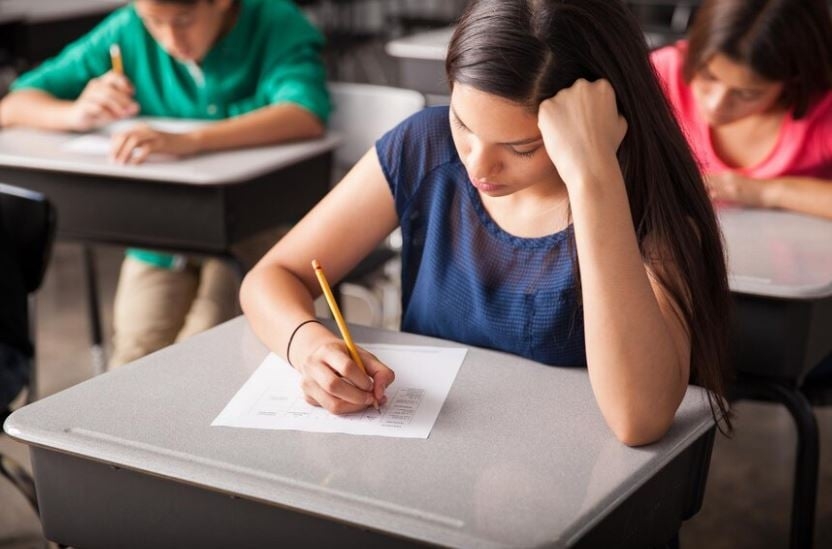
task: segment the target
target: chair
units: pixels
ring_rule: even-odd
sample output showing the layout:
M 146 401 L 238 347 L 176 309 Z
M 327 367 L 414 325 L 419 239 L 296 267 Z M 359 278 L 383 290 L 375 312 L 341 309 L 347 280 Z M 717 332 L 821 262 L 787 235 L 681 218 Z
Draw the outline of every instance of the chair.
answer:
M 28 359 L 30 372 L 28 386 L 27 402 L 35 401 L 37 384 L 34 347 L 34 303 L 32 295 L 40 286 L 43 280 L 51 253 L 56 227 L 56 213 L 53 206 L 43 194 L 0 183 L 0 243 L 3 260 L 1 276 L 6 276 L 9 283 L 0 286 L 6 292 L 23 292 L 25 296 L 1 295 L 4 304 L 16 297 L 23 297 L 24 304 L 19 316 L 10 316 L 10 322 L 19 321 L 23 326 L 5 326 L 16 334 L 25 334 L 32 344 L 31 355 Z M 38 507 L 32 479 L 21 466 L 0 453 L 0 473 L 12 482 L 37 511 Z M 4 422 L 10 411 L 4 408 L 0 413 L 0 418 Z M 21 356 L 28 354 L 22 351 Z
M 377 85 L 333 82 L 328 85 L 334 108 L 329 124 L 330 128 L 343 136 L 345 142 L 334 152 L 334 181 L 339 180 L 374 144 L 377 139 L 404 119 L 425 107 L 425 97 L 416 91 Z M 376 284 L 368 283 L 373 275 L 397 256 L 395 244 L 400 238 L 394 233 L 385 245 L 379 247 L 360 263 L 334 290 L 337 299 L 342 302 L 344 295 L 348 294 L 366 303 L 371 312 L 370 325 L 392 327 L 399 310 L 391 311 L 391 306 L 398 303 L 398 289 L 389 284 L 390 279 L 395 279 L 397 284 L 396 266 L 392 264 L 386 285 L 382 279 Z M 374 286 L 376 291 L 369 290 L 367 286 Z
M 775 403 L 784 406 L 794 422 L 796 433 L 795 463 L 791 501 L 791 520 L 788 545 L 793 548 L 811 547 L 813 542 L 819 478 L 820 439 L 818 424 L 813 407 L 832 403 L 832 357 L 822 358 L 828 338 L 823 338 L 823 328 L 809 329 L 810 319 L 828 319 L 832 304 L 832 297 L 827 297 L 820 300 L 773 300 L 754 296 L 734 294 L 733 360 L 737 375 L 729 391 L 731 401 L 744 400 Z M 804 373 L 809 365 L 813 365 L 808 375 Z

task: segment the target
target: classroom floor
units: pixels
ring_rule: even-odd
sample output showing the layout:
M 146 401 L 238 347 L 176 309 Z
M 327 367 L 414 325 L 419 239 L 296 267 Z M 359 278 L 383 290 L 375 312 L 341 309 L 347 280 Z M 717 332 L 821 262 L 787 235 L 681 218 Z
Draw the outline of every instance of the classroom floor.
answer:
M 731 440 L 719 436 L 716 442 L 704 504 L 700 513 L 682 527 L 681 545 L 686 548 L 707 547 L 713 549 L 787 548 L 795 436 L 791 419 L 782 408 L 770 404 L 740 403 L 736 408 L 736 434 Z M 37 297 L 37 321 L 41 395 L 46 396 L 91 377 L 91 369 L 79 247 L 73 244 L 57 244 L 45 282 Z M 5 480 L 0 480 L 0 548 L 44 548 L 36 517 L 25 501 Z M 832 408 L 817 410 L 821 436 L 821 465 L 815 547 L 832 547 Z M 110 330 L 112 300 L 122 251 L 117 248 L 97 248 L 104 325 Z M 28 465 L 26 447 L 10 440 L 5 435 L 0 438 L 0 450 Z

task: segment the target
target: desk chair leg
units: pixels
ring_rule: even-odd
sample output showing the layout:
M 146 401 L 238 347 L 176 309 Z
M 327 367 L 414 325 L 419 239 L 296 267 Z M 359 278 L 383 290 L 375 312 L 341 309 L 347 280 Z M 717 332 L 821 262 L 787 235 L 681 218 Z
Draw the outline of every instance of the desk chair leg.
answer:
M 795 549 L 812 548 L 817 494 L 819 459 L 819 437 L 817 421 L 810 404 L 804 395 L 796 389 L 770 382 L 743 380 L 740 398 L 760 398 L 781 403 L 787 408 L 795 422 L 797 433 L 797 448 L 794 483 L 790 539 L 790 548 Z
M 95 255 L 90 245 L 82 245 L 84 277 L 86 282 L 88 302 L 88 309 L 91 332 L 91 349 L 93 368 L 93 374 L 96 375 L 103 373 L 106 369 L 106 358 L 103 350 L 97 278 L 97 272 L 95 264 Z
M 38 515 L 39 509 L 37 501 L 35 488 L 33 480 L 26 471 L 15 462 L 8 457 L 0 455 L 0 474 L 8 479 L 23 495 Z
M 28 298 L 29 328 L 30 339 L 33 347 L 33 353 L 29 363 L 29 380 L 26 400 L 26 404 L 30 404 L 39 398 L 38 389 L 39 385 L 37 363 L 37 336 L 36 307 L 34 295 L 30 294 Z

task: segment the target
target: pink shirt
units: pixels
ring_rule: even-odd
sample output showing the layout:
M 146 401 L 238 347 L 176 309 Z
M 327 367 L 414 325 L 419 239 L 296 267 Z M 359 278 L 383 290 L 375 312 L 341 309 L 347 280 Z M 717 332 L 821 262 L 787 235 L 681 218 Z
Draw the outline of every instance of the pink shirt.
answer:
M 699 114 L 690 87 L 685 83 L 682 72 L 683 62 L 687 46 L 685 40 L 655 51 L 651 55 L 651 59 L 691 147 L 704 173 L 716 173 L 733 170 L 750 177 L 762 179 L 783 176 L 804 176 L 832 180 L 832 90 L 813 105 L 803 118 L 796 120 L 789 114 L 781 126 L 776 144 L 767 156 L 755 165 L 740 169 L 732 168 L 721 160 L 714 149 L 708 125 Z

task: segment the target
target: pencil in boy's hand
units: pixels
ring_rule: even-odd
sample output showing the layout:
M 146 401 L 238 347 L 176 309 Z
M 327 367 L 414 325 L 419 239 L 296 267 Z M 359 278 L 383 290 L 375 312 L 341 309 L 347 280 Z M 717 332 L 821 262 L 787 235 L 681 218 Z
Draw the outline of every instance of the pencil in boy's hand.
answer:
M 351 357 L 365 375 L 369 376 L 353 340 L 346 323 L 343 317 L 324 273 L 322 267 L 315 258 L 312 262 L 313 268 L 324 295 L 347 347 Z M 375 398 L 373 404 L 376 409 L 380 408 Z
M 124 74 L 124 70 L 121 52 L 120 48 L 118 44 L 112 44 L 109 50 L 112 66 L 113 71 L 119 74 Z

